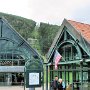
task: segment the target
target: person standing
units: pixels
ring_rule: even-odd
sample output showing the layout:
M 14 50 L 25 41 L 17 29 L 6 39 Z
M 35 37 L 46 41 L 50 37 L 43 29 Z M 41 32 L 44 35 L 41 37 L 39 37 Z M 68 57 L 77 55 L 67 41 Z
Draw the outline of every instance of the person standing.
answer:
M 63 90 L 62 79 L 59 79 L 58 84 L 58 90 Z
M 56 75 L 52 83 L 51 84 L 53 90 L 58 90 L 58 77 Z

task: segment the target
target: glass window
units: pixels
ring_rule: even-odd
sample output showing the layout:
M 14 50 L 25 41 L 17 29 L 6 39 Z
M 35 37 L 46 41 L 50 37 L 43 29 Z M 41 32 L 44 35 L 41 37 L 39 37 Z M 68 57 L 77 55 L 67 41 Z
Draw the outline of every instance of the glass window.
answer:
M 72 44 L 67 44 L 69 45 L 66 45 L 61 48 L 60 49 L 61 52 L 60 52 L 63 57 L 66 61 L 76 60 L 79 59 L 79 56 L 76 49 Z

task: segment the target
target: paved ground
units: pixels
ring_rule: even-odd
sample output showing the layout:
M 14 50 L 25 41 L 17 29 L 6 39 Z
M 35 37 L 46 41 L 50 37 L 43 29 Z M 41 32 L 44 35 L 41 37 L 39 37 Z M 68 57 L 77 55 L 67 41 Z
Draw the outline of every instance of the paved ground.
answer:
M 0 86 L 0 90 L 24 90 L 24 86 L 23 88 L 23 86 Z M 37 88 L 34 90 L 42 90 L 42 88 Z M 25 90 L 29 90 L 29 88 L 26 88 Z

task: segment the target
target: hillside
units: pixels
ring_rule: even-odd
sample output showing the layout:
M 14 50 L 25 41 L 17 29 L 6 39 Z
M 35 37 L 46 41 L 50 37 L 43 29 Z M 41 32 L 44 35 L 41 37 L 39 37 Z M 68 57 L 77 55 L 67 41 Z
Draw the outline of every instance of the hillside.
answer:
M 46 24 L 48 23 L 40 23 L 40 27 L 39 25 L 36 25 L 36 22 L 30 19 L 27 19 L 22 17 L 9 14 L 4 13 L 0 13 L 0 17 L 4 17 L 12 26 L 14 29 L 15 27 L 15 30 L 21 34 L 27 41 L 28 39 L 28 41 L 32 47 L 38 50 L 42 55 L 46 55 L 46 54 L 48 51 L 49 47 L 50 47 L 53 40 L 60 27 L 61 26 Z
M 8 14 L 0 13 L 0 17 L 4 17 L 12 26 L 13 28 L 14 26 L 15 30 L 16 30 L 27 40 L 30 36 L 31 38 L 31 35 L 36 25 L 36 22 L 35 21 L 24 18 L 17 16 Z M 29 33 L 29 34 L 28 35 L 28 33 Z

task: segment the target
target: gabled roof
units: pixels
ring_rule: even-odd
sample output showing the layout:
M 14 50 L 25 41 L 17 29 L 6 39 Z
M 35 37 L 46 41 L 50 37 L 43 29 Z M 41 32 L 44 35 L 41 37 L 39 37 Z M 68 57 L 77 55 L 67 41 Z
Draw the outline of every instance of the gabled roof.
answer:
M 43 59 L 41 57 L 35 49 L 34 51 L 34 47 L 33 49 L 29 44 L 16 30 L 10 25 L 6 19 L 1 17 L 0 20 L 0 54 L 4 52 L 5 53 L 11 53 L 12 55 L 12 51 L 14 55 L 14 53 L 17 54 L 24 55 L 25 56 L 25 60 L 27 60 L 31 58 L 32 57 L 40 59 Z
M 88 24 L 78 22 L 70 20 L 68 20 L 69 23 L 77 30 L 78 30 L 87 41 L 90 42 L 90 25 Z
M 76 42 L 78 39 L 79 42 L 78 43 L 81 48 L 83 48 L 83 49 L 87 54 L 88 55 L 90 56 L 90 25 L 88 24 L 86 24 L 74 21 L 70 20 L 68 20 L 64 19 L 61 25 L 60 29 L 55 38 L 47 54 L 47 60 L 49 61 L 52 55 L 57 47 L 58 44 L 61 37 L 63 30 L 64 32 L 64 27 L 67 27 L 68 29 L 69 34 L 72 35 L 73 38 Z

